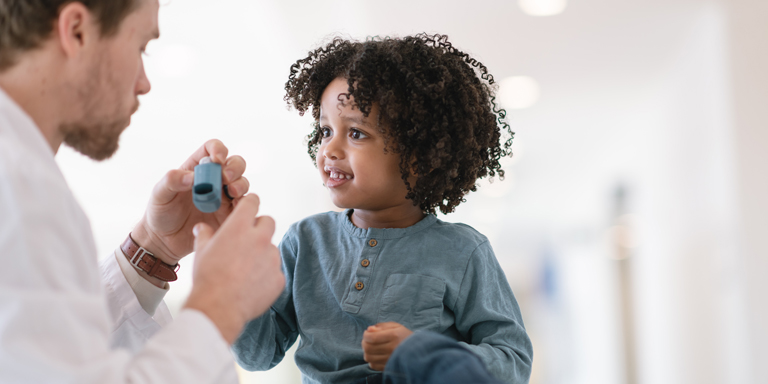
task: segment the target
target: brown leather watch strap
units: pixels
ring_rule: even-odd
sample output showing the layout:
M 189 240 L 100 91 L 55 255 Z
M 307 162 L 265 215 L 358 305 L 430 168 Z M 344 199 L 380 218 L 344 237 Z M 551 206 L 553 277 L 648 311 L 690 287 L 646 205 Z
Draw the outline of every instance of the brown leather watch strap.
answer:
M 145 272 L 149 275 L 157 278 L 163 281 L 174 281 L 178 279 L 176 273 L 180 267 L 180 264 L 172 265 L 166 264 L 135 242 L 129 233 L 129 235 L 120 247 L 123 252 L 131 264 L 135 267 Z

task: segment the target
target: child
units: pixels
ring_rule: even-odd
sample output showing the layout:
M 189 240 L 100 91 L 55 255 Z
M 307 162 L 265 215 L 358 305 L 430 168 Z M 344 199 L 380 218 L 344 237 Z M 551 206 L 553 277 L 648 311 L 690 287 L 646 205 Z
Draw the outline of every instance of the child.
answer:
M 493 99 L 493 79 L 482 64 L 452 46 L 443 35 L 420 35 L 397 39 L 380 39 L 358 42 L 336 39 L 293 65 L 286 87 L 286 100 L 302 114 L 311 108 L 316 127 L 309 137 L 309 152 L 335 205 L 348 210 L 315 215 L 292 225 L 280 244 L 288 289 L 265 315 L 249 323 L 233 348 L 241 365 L 250 370 L 265 370 L 277 365 L 300 334 L 301 340 L 294 357 L 306 383 L 332 383 L 371 382 L 378 378 L 394 348 L 414 331 L 432 331 L 451 337 L 476 354 L 492 374 L 507 382 L 526 383 L 531 373 L 532 346 L 524 328 L 519 307 L 486 238 L 468 225 L 442 222 L 434 216 L 435 211 L 452 212 L 468 192 L 476 190 L 476 179 L 503 175 L 498 159 L 510 153 L 511 137 L 501 145 L 501 128 L 510 131 Z

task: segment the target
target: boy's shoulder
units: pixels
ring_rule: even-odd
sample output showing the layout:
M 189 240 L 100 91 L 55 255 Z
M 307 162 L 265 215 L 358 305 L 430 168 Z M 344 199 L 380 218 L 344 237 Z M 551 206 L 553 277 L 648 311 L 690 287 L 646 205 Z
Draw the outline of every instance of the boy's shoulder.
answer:
M 455 246 L 460 242 L 462 250 L 468 247 L 473 248 L 482 244 L 488 242 L 488 238 L 484 235 L 468 224 L 456 222 L 446 222 L 436 218 L 435 224 L 431 226 L 425 235 L 429 236 L 433 242 L 437 239 L 437 242 L 447 244 L 451 246 Z
M 287 233 L 298 233 L 315 232 L 327 230 L 335 230 L 344 218 L 344 212 L 329 211 L 329 212 L 315 214 L 304 218 L 290 225 Z

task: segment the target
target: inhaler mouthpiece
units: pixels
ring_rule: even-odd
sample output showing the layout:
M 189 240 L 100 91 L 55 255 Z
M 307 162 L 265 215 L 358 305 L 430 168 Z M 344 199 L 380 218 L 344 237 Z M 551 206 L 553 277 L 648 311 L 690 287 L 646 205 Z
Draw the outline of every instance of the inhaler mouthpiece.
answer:
M 195 205 L 201 212 L 210 213 L 217 211 L 221 205 L 222 185 L 222 176 L 221 165 L 212 161 L 210 157 L 204 157 L 194 169 L 193 197 L 193 201 Z

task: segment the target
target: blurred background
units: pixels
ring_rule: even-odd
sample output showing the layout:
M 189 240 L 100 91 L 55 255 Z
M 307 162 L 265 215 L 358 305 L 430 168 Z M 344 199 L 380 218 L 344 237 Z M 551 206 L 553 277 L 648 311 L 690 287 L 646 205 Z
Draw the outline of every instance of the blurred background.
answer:
M 480 189 L 443 220 L 468 223 L 489 237 L 520 304 L 535 351 L 532 383 L 768 383 L 768 176 L 768 2 L 761 0 L 446 0 L 334 1 L 161 0 L 160 23 L 162 38 L 149 45 L 145 66 L 153 86 L 121 140 L 121 150 L 110 160 L 97 164 L 64 147 L 57 157 L 65 175 L 91 220 L 100 255 L 106 257 L 118 246 L 142 214 L 151 189 L 167 170 L 178 166 L 207 139 L 218 138 L 248 162 L 246 176 L 262 199 L 262 212 L 277 219 L 276 243 L 290 224 L 308 215 L 334 209 L 303 144 L 312 121 L 288 109 L 282 98 L 290 64 L 332 37 L 402 36 L 422 32 L 447 34 L 455 45 L 485 63 L 500 85 L 499 96 L 515 132 L 514 157 L 505 160 L 506 180 L 482 181 Z M 276 369 L 262 373 L 241 372 L 241 383 L 300 383 L 300 375 L 290 354 Z M 191 286 L 191 260 L 186 260 L 166 300 L 173 311 L 179 310 Z

